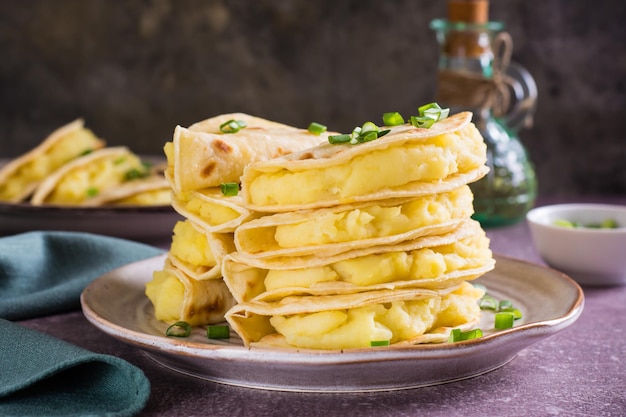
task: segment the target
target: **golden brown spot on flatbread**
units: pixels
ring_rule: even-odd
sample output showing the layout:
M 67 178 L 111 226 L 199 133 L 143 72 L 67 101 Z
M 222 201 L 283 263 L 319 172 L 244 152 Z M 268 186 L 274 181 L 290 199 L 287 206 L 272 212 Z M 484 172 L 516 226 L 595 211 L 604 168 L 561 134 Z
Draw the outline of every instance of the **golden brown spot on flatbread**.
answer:
M 232 152 L 233 148 L 225 142 L 220 140 L 215 140 L 212 144 L 213 148 L 218 152 L 225 153 L 227 154 Z
M 200 173 L 202 177 L 210 177 L 212 173 L 216 166 L 216 165 L 215 161 L 211 161 L 206 165 L 204 167 Z
M 301 155 L 299 159 L 302 160 L 312 159 L 314 155 L 310 152 L 306 152 Z

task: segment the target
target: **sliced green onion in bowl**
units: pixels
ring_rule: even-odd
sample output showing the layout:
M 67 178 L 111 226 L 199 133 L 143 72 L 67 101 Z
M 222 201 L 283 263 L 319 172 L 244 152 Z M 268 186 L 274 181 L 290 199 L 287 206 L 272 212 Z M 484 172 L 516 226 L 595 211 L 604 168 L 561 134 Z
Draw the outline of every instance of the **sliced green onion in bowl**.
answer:
M 226 339 L 230 338 L 230 330 L 229 326 L 225 325 L 212 325 L 207 327 L 207 338 L 212 339 Z
M 388 340 L 376 340 L 370 342 L 370 346 L 373 347 L 388 346 L 390 345 L 390 341 Z
M 166 332 L 166 336 L 175 337 L 187 337 L 191 334 L 192 328 L 190 324 L 186 322 L 182 321 L 178 321 L 167 328 Z
M 247 127 L 247 123 L 245 121 L 241 120 L 236 120 L 232 119 L 227 121 L 220 125 L 220 130 L 222 133 L 233 134 L 231 133 L 236 133 L 243 128 Z
M 396 126 L 401 125 L 405 123 L 405 121 L 402 115 L 398 112 L 387 112 L 382 115 L 383 124 L 386 126 Z
M 491 310 L 496 311 L 498 308 L 498 301 L 493 297 L 487 294 L 485 294 L 479 301 L 479 306 L 481 310 Z
M 318 135 L 327 131 L 327 127 L 324 125 L 320 124 L 316 122 L 311 122 L 308 127 L 308 131 L 313 134 Z
M 221 183 L 220 186 L 221 193 L 225 196 L 237 196 L 239 191 L 239 184 L 237 183 Z

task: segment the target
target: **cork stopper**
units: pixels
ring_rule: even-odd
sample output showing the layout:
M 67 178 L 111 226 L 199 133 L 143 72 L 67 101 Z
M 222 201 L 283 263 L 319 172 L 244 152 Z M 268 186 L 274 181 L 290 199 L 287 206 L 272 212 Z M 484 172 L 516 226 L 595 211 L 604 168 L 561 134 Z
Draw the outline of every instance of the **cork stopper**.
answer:
M 484 24 L 488 22 L 489 0 L 448 0 L 448 21 L 457 23 L 460 22 L 476 24 Z

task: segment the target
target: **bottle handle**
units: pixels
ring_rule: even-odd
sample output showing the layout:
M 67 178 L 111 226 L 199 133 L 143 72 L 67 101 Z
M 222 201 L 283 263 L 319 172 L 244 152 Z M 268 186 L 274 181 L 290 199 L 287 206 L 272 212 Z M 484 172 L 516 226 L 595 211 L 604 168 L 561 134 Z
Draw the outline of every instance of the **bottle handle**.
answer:
M 509 81 L 507 85 L 511 93 L 511 101 L 507 113 L 503 116 L 503 120 L 507 127 L 515 131 L 532 127 L 534 114 L 536 109 L 537 95 L 537 87 L 534 79 L 527 69 L 518 63 L 510 61 L 506 69 L 506 75 Z

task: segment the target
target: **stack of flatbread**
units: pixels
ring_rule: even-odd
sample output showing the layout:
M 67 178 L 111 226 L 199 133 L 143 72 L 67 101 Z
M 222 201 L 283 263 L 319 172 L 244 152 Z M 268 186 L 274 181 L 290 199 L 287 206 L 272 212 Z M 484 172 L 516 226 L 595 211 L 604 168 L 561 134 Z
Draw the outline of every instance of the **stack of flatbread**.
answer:
M 165 175 L 172 189 L 172 207 L 185 218 L 174 226 L 171 245 L 162 269 L 154 272 L 153 279 L 146 285 L 146 294 L 154 306 L 156 318 L 166 322 L 185 321 L 192 325 L 203 325 L 223 322 L 225 313 L 237 303 L 222 278 L 222 263 L 225 256 L 235 250 L 234 233 L 237 227 L 258 215 L 246 208 L 241 195 L 225 196 L 221 188 L 221 184 L 239 184 L 244 167 L 250 164 L 315 146 L 327 139 L 327 135 L 314 135 L 305 130 L 241 113 L 232 113 L 217 116 L 194 124 L 186 128 L 177 125 L 171 142 L 166 143 L 164 149 L 168 162 Z M 234 133 L 223 133 L 220 127 L 230 121 L 240 122 L 245 127 Z
M 408 124 L 386 128 L 389 133 L 373 141 L 357 144 L 329 144 L 327 134 L 318 136 L 291 127 L 241 114 L 223 115 L 186 128 L 176 127 L 173 141 L 164 147 L 170 164 L 166 173 L 174 191 L 173 207 L 187 219 L 176 226 L 170 252 L 164 266 L 147 285 L 146 292 L 155 307 L 156 317 L 164 321 L 184 320 L 193 325 L 210 324 L 226 320 L 247 346 L 267 346 L 303 349 L 338 349 L 368 347 L 379 344 L 400 345 L 446 341 L 452 328 L 468 329 L 476 325 L 481 314 L 477 302 L 484 292 L 468 283 L 495 267 L 486 234 L 472 218 L 473 200 L 468 184 L 486 175 L 486 147 L 480 134 L 471 121 L 471 113 L 461 113 L 438 122 L 427 130 Z M 241 119 L 249 126 L 234 134 L 220 134 L 216 127 L 230 119 Z M 224 196 L 218 185 L 233 181 L 242 185 L 237 196 Z
M 10 162 L 0 169 L 0 201 L 12 203 L 28 202 L 35 205 L 86 206 L 119 205 L 169 205 L 171 201 L 168 183 L 161 174 L 126 147 L 105 147 L 106 143 L 85 126 L 81 118 L 57 129 L 35 148 Z
M 244 209 L 254 214 L 234 229 L 235 250 L 222 259 L 223 278 L 237 304 L 226 313 L 226 320 L 248 346 L 268 346 L 304 349 L 331 349 L 360 348 L 386 344 L 394 346 L 446 341 L 452 328 L 469 329 L 477 324 L 480 314 L 478 301 L 484 292 L 468 283 L 495 267 L 488 239 L 478 223 L 472 220 L 473 200 L 468 184 L 486 175 L 486 147 L 468 112 L 460 113 L 438 122 L 426 129 L 407 124 L 391 127 L 389 134 L 372 141 L 353 145 L 324 143 L 312 148 L 246 166 L 241 181 L 241 195 Z

